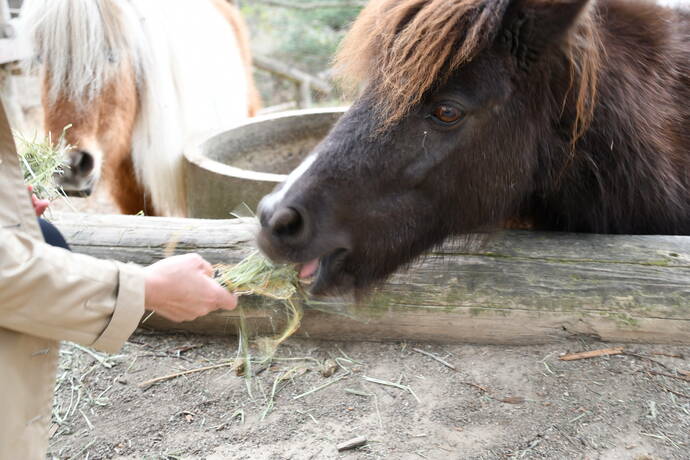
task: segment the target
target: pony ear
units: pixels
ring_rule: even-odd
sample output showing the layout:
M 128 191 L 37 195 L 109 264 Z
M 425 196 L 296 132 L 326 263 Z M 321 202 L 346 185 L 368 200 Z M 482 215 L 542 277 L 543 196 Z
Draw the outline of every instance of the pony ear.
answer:
M 520 67 L 527 69 L 531 64 L 539 59 L 549 48 L 559 45 L 566 38 L 590 0 L 513 0 L 509 6 L 504 16 L 502 30 L 498 38 L 501 42 L 516 59 Z

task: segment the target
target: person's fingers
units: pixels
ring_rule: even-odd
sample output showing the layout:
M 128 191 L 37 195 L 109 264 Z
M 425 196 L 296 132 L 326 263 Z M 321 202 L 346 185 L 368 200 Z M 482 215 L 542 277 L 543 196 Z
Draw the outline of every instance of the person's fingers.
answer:
M 35 214 L 39 217 L 43 214 L 48 207 L 50 203 L 46 200 L 37 200 L 34 204 Z
M 157 311 L 157 315 L 158 314 L 164 318 L 171 321 L 176 322 L 181 322 L 180 315 L 176 312 L 169 312 L 164 310 L 161 310 Z
M 202 271 L 205 275 L 211 277 L 213 274 L 213 269 L 212 265 L 201 256 L 196 253 L 187 254 L 197 265 Z
M 167 313 L 172 317 L 174 322 L 178 322 L 191 321 L 207 313 L 208 312 L 198 308 L 191 309 L 189 308 L 185 308 L 177 310 Z
M 215 281 L 213 280 L 209 280 L 215 293 L 216 298 L 216 302 L 215 309 L 221 308 L 222 309 L 230 310 L 234 309 L 237 305 L 237 297 L 229 292 Z
M 211 264 L 205 260 L 202 259 L 202 269 L 205 275 L 209 277 L 213 277 L 214 271 L 214 270 Z
M 45 211 L 49 205 L 51 203 L 47 200 L 39 200 L 36 196 L 35 194 L 31 194 L 32 207 L 33 205 L 35 212 L 36 215 L 40 217 Z

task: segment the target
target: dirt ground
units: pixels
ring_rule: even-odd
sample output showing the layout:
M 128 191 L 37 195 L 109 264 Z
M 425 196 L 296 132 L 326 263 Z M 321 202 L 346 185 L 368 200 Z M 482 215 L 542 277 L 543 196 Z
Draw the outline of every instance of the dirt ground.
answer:
M 252 380 L 238 374 L 232 365 L 237 351 L 235 338 L 163 334 L 141 330 L 130 339 L 120 355 L 108 356 L 65 343 L 62 349 L 50 453 L 54 458 L 245 459 L 420 459 L 569 458 L 604 459 L 688 459 L 690 450 L 690 381 L 681 377 L 690 367 L 690 347 L 625 345 L 625 354 L 574 361 L 558 360 L 563 353 L 615 346 L 583 339 L 546 345 L 520 347 L 399 343 L 350 343 L 291 340 L 281 347 L 270 365 L 254 364 Z M 359 449 L 338 453 L 336 445 L 361 435 L 368 443 Z M 148 385 L 141 384 L 153 378 L 210 366 L 221 366 Z M 336 361 L 337 371 L 327 378 L 322 373 L 326 360 Z M 456 368 L 452 369 L 422 352 L 429 353 Z

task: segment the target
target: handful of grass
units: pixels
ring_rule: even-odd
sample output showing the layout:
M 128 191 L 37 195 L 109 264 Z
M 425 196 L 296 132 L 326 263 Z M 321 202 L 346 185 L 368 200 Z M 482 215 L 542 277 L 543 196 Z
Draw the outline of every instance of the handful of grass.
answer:
M 277 301 L 286 317 L 286 323 L 284 329 L 272 337 L 261 337 L 255 340 L 264 354 L 265 358 L 270 359 L 278 346 L 295 332 L 299 327 L 303 312 L 300 304 L 294 301 L 296 296 L 302 292 L 297 270 L 294 265 L 282 265 L 273 263 L 256 250 L 236 265 L 228 265 L 220 264 L 215 266 L 215 278 L 224 287 L 238 296 L 247 295 L 256 295 L 269 298 Z M 238 310 L 240 317 L 240 343 L 241 351 L 245 358 L 245 364 L 249 364 L 248 338 L 250 334 L 246 321 L 245 307 L 241 301 L 238 306 Z
M 62 174 L 65 167 L 66 152 L 72 147 L 65 142 L 65 133 L 69 127 L 68 125 L 63 131 L 57 143 L 53 143 L 51 137 L 47 136 L 40 140 L 35 138 L 31 140 L 25 138 L 19 134 L 15 133 L 19 156 L 25 182 L 33 187 L 33 192 L 40 199 L 53 200 L 64 195 L 62 190 L 55 182 L 53 177 L 57 174 Z
M 281 265 L 273 263 L 262 255 L 259 251 L 255 251 L 236 265 L 226 265 L 222 264 L 216 265 L 216 278 L 218 282 L 238 295 L 246 295 L 255 294 L 278 300 L 289 300 L 298 292 L 300 284 L 297 271 L 294 265 Z

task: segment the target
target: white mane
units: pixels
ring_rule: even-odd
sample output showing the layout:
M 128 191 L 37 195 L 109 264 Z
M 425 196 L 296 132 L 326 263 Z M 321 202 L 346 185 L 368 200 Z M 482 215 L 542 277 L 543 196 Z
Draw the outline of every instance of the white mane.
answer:
M 142 42 L 136 18 L 129 9 L 120 10 L 117 6 L 117 0 L 71 0 L 67 1 L 41 0 L 28 0 L 21 16 L 28 27 L 27 31 L 32 36 L 36 54 L 43 69 L 49 69 L 48 94 L 53 103 L 60 93 L 74 101 L 89 102 L 102 90 L 105 85 L 118 72 L 118 66 L 114 64 L 122 59 L 128 60 L 135 64 L 137 71 L 142 71 L 138 65 L 141 61 L 136 44 Z M 108 14 L 113 11 L 121 13 L 117 15 Z
M 186 145 L 198 142 L 233 125 L 247 116 L 248 96 L 246 75 L 235 35 L 231 27 L 208 0 L 29 0 L 23 15 L 33 30 L 35 46 L 43 68 L 49 71 L 49 97 L 54 100 L 60 94 L 85 104 L 101 91 L 118 70 L 117 62 L 128 58 L 136 71 L 140 106 L 132 141 L 132 155 L 137 177 L 144 187 L 157 211 L 164 215 L 185 215 L 185 192 L 182 164 L 183 152 Z

